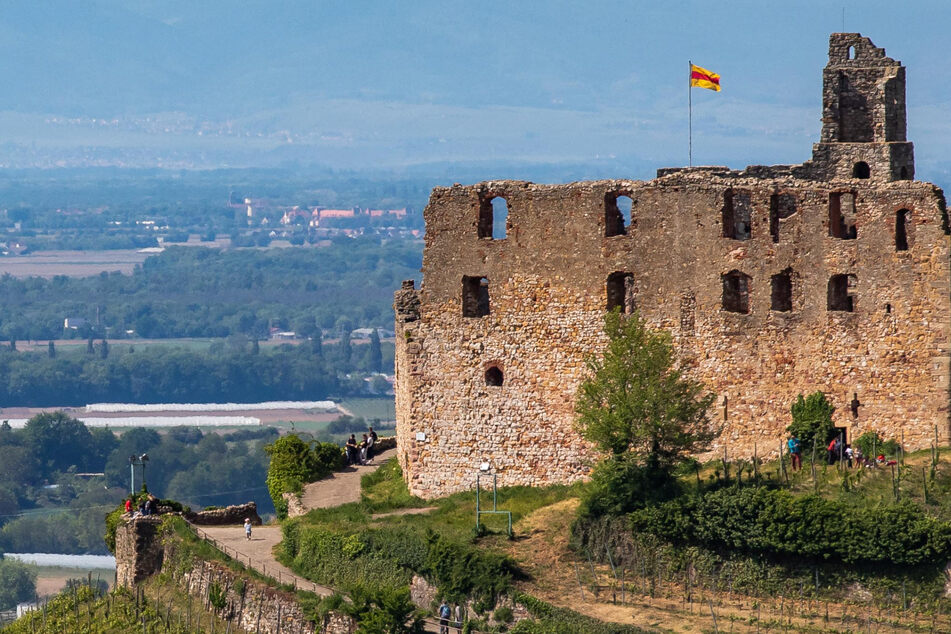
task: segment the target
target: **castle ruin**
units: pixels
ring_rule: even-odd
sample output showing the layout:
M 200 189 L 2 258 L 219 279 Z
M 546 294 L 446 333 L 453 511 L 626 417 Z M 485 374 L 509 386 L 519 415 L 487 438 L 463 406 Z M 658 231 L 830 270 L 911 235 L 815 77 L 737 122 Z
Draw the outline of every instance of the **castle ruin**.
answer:
M 823 72 L 822 132 L 811 159 L 799 165 L 751 166 L 741 171 L 721 167 L 665 168 L 652 181 L 610 180 L 554 185 L 502 180 L 434 189 L 425 212 L 426 231 L 421 288 L 408 281 L 396 294 L 396 404 L 399 459 L 411 493 L 428 499 L 473 487 L 480 467 L 486 464 L 502 485 L 567 483 L 585 476 L 595 455 L 573 428 L 575 393 L 586 373 L 585 358 L 603 351 L 605 310 L 637 311 L 654 327 L 668 330 L 689 373 L 719 397 L 712 416 L 724 430 L 711 449 L 734 459 L 777 454 L 795 396 L 821 390 L 836 408 L 835 422 L 852 439 L 869 430 L 903 440 L 910 450 L 929 446 L 936 433 L 944 444 L 949 441 L 949 332 L 951 328 L 951 280 L 948 219 L 942 190 L 914 179 L 913 144 L 906 140 L 905 68 L 857 32 L 830 36 L 829 61 Z

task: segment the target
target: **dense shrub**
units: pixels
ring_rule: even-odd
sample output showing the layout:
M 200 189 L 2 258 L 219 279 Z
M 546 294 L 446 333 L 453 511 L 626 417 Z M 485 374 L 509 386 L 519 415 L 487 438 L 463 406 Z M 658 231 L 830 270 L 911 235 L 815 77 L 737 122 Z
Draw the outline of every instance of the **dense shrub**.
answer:
M 635 511 L 630 515 L 632 527 L 636 532 L 647 532 L 678 543 L 691 543 L 746 552 L 855 563 L 890 563 L 898 565 L 914 565 L 947 560 L 951 553 L 951 524 L 926 516 L 919 507 L 910 502 L 867 508 L 854 507 L 812 495 L 797 497 L 784 490 L 755 487 L 722 489 L 697 497 L 684 497 L 656 506 Z
M 460 601 L 467 597 L 476 599 L 478 603 L 487 608 L 494 606 L 496 599 L 510 588 L 512 579 L 518 572 L 515 562 L 506 555 L 480 549 L 474 546 L 457 542 L 435 534 L 429 534 L 428 539 L 428 552 L 424 572 L 427 577 L 437 585 L 441 593 L 451 600 Z
M 591 480 L 584 494 L 580 511 L 581 516 L 622 515 L 650 504 L 654 504 L 674 498 L 682 491 L 677 479 L 667 471 L 640 464 L 628 456 L 610 456 L 597 464 L 591 473 Z
M 835 409 L 828 401 L 823 393 L 818 391 L 804 398 L 801 393 L 791 407 L 792 423 L 787 427 L 787 431 L 794 434 L 799 438 L 803 451 L 811 452 L 815 443 L 819 445 L 818 449 L 822 449 L 835 433 L 832 416 Z
M 343 463 L 342 449 L 333 443 L 306 443 L 294 434 L 289 434 L 264 447 L 265 452 L 270 456 L 270 461 L 266 481 L 275 508 L 279 517 L 284 518 L 287 514 L 287 503 L 283 498 L 283 493 L 299 493 L 302 489 L 303 484 L 317 480 L 342 467 Z

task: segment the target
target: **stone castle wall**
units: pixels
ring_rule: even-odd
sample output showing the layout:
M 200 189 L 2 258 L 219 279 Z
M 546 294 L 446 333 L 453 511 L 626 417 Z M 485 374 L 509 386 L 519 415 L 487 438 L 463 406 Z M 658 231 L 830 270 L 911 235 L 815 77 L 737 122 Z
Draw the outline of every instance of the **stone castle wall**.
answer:
M 939 188 L 913 180 L 913 148 L 904 139 L 904 68 L 858 34 L 833 34 L 824 97 L 823 136 L 810 161 L 798 166 L 751 167 L 739 172 L 721 168 L 663 169 L 653 181 L 608 180 L 552 186 L 505 180 L 435 189 L 424 215 L 427 228 L 421 289 L 406 284 L 397 294 L 397 432 L 401 465 L 412 493 L 430 498 L 473 487 L 480 465 L 487 463 L 503 485 L 569 482 L 584 476 L 594 455 L 573 429 L 575 392 L 586 371 L 585 358 L 604 349 L 603 315 L 610 306 L 637 310 L 654 326 L 670 331 L 684 365 L 719 398 L 713 418 L 724 429 L 712 450 L 735 457 L 776 454 L 796 395 L 822 390 L 836 407 L 835 422 L 852 437 L 870 430 L 905 439 L 908 448 L 927 447 L 937 432 L 943 443 L 949 441 L 949 355 L 951 335 L 951 272 L 944 197 Z M 508 204 L 505 236 L 492 235 L 492 200 L 501 197 Z M 633 200 L 630 218 L 623 224 L 616 202 L 620 195 Z

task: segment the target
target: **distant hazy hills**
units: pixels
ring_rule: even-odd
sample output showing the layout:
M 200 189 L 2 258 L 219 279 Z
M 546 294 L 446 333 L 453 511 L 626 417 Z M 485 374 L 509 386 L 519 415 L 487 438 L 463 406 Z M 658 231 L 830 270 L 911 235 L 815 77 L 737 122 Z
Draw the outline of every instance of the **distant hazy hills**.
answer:
M 479 163 L 613 165 L 619 176 L 641 166 L 686 162 L 686 71 L 688 58 L 722 74 L 724 92 L 694 92 L 694 158 L 698 163 L 768 163 L 804 161 L 819 130 L 820 80 L 829 32 L 840 29 L 842 7 L 815 0 L 792 4 L 743 2 L 632 3 L 625 0 L 524 2 L 442 0 L 387 1 L 381 0 L 46 0 L 0 2 L 0 167 L 94 165 L 192 167 L 304 164 L 360 168 Z M 850 29 L 863 31 L 909 67 L 910 136 L 935 142 L 950 137 L 940 105 L 947 101 L 947 85 L 925 79 L 944 69 L 933 51 L 944 46 L 944 3 L 926 1 L 904 9 L 898 21 L 892 4 L 847 1 Z M 919 163 L 931 161 L 928 148 L 918 145 Z

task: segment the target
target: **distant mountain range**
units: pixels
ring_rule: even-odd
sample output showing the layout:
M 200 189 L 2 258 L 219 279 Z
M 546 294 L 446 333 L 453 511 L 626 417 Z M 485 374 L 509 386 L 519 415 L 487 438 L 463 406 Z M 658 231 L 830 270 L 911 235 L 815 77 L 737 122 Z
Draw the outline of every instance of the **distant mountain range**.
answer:
M 743 1 L 724 5 L 693 0 L 676 3 L 632 3 L 621 0 L 530 3 L 417 0 L 413 2 L 298 0 L 48 0 L 0 3 L 0 167 L 97 166 L 191 168 L 308 165 L 359 170 L 427 165 L 443 171 L 451 164 L 579 165 L 609 177 L 641 171 L 641 167 L 686 163 L 686 70 L 688 58 L 722 74 L 723 92 L 694 91 L 694 162 L 714 164 L 785 163 L 806 160 L 819 129 L 821 69 L 825 62 L 828 33 L 841 28 L 842 8 L 817 0 L 788 5 Z M 943 148 L 951 138 L 943 103 L 948 102 L 948 84 L 926 80 L 942 73 L 943 20 L 950 8 L 934 0 L 904 8 L 898 21 L 892 3 L 847 1 L 850 29 L 863 31 L 909 68 L 909 136 L 918 143 L 919 173 L 943 173 Z

